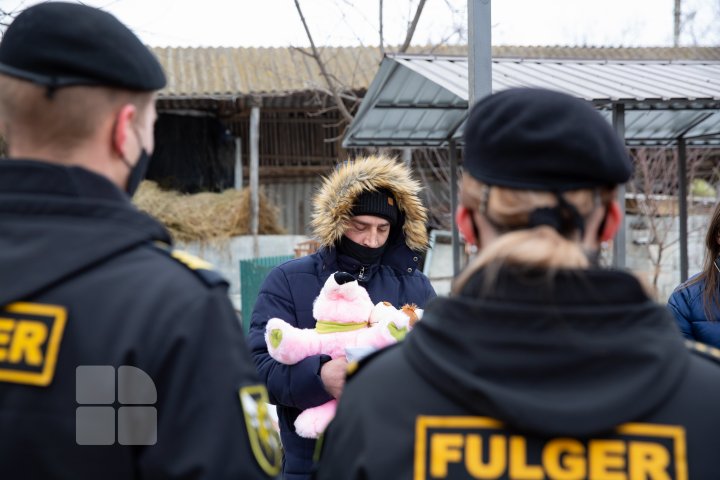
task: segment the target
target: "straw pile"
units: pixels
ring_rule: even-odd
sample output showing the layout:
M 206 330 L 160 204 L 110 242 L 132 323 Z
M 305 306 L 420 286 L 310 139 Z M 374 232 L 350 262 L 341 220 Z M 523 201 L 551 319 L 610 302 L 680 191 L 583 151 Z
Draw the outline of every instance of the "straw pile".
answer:
M 132 199 L 138 208 L 146 212 L 165 225 L 177 242 L 197 242 L 224 241 L 234 236 L 250 234 L 251 222 L 250 192 L 248 188 L 241 190 L 229 189 L 221 193 L 210 193 L 184 194 L 174 191 L 164 191 L 153 181 L 144 181 Z M 285 233 L 278 223 L 278 209 L 270 203 L 261 189 L 259 193 L 259 234 L 280 234 Z

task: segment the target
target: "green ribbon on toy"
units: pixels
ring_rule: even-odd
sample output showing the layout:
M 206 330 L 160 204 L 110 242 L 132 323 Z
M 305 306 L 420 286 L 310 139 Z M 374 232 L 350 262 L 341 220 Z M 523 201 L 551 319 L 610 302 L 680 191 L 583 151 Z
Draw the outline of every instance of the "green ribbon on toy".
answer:
M 315 331 L 320 334 L 334 333 L 347 332 L 357 330 L 368 327 L 368 322 L 354 323 L 346 323 L 330 321 L 318 320 L 317 319 L 316 324 Z
M 393 323 L 388 324 L 388 329 L 391 335 L 398 341 L 402 341 L 405 337 L 407 335 L 408 331 L 407 327 L 399 328 Z

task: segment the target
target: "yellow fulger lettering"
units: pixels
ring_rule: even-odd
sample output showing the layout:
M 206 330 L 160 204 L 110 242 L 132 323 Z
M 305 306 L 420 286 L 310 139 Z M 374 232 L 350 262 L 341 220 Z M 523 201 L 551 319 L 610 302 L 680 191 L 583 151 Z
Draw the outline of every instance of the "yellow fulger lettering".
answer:
M 19 321 L 17 325 L 11 346 L 9 351 L 8 360 L 13 363 L 18 363 L 24 361 L 29 365 L 36 366 L 41 365 L 43 360 L 42 347 L 47 338 L 48 332 L 47 328 L 42 322 L 28 321 Z
M 431 477 L 438 478 L 445 478 L 448 473 L 448 464 L 461 462 L 462 456 L 462 448 L 464 441 L 462 434 L 433 434 L 431 441 L 431 470 L 430 468 Z
M 482 436 L 477 434 L 472 434 L 467 437 L 465 456 L 466 455 L 465 461 L 467 470 L 473 478 L 482 479 L 497 479 L 506 471 L 507 465 L 506 447 L 507 442 L 505 437 L 501 435 L 491 435 L 489 439 L 488 454 L 488 460 L 484 462 L 482 456 Z
M 527 464 L 527 449 L 526 438 L 519 436 L 510 436 L 510 477 L 514 479 L 531 480 L 541 480 L 545 478 L 542 467 L 540 466 Z
M 540 449 L 541 465 L 528 464 L 528 447 L 526 438 L 519 435 L 505 435 L 501 433 L 480 434 L 481 433 L 431 433 L 430 438 L 430 478 L 446 478 L 451 464 L 463 465 L 469 476 L 475 479 L 490 480 L 504 478 L 521 480 L 671 480 L 670 468 L 672 462 L 671 451 L 662 444 L 650 441 L 618 439 L 594 439 L 585 444 L 579 440 L 568 438 L 549 439 Z M 482 447 L 488 441 L 485 455 Z
M 11 334 L 16 323 L 12 320 L 0 318 L 0 361 L 5 361 L 7 357 L 7 350 L 3 346 L 9 345 L 11 341 Z
M 657 480 L 671 480 L 667 470 L 670 464 L 670 456 L 668 451 L 661 445 L 649 442 L 631 442 L 629 446 L 628 458 L 629 468 L 629 480 L 644 480 L 648 479 Z
M 43 352 L 42 348 L 48 336 L 48 330 L 46 325 L 41 322 L 29 320 L 15 320 L 0 318 L 0 361 L 6 361 L 12 363 L 19 363 L 23 362 L 31 366 L 38 366 L 43 364 Z
M 590 468 L 590 478 L 594 479 L 613 480 L 627 480 L 627 476 L 624 472 L 626 466 L 625 461 L 625 456 L 626 446 L 624 441 L 616 440 L 590 440 L 588 448 L 588 453 Z
M 557 480 L 584 480 L 587 476 L 587 468 L 585 456 L 585 447 L 580 441 L 572 439 L 563 438 L 549 441 L 544 448 L 542 454 L 542 461 L 548 477 Z
M 64 330 L 67 320 L 67 311 L 64 307 L 56 305 L 22 302 L 16 302 L 0 307 L 0 384 L 9 383 L 45 387 L 51 384 L 53 380 Z

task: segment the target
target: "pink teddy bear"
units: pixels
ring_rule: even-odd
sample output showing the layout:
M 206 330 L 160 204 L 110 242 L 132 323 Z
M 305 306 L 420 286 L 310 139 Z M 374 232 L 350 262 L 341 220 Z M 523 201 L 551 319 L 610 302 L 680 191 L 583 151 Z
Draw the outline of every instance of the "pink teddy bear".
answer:
M 312 329 L 299 329 L 278 318 L 269 319 L 266 327 L 265 338 L 270 356 L 282 364 L 292 365 L 309 356 L 324 354 L 336 358 L 346 355 L 346 348 L 360 347 L 381 348 L 402 339 L 410 328 L 410 320 L 407 315 L 383 302 L 379 303 L 377 307 L 373 304 L 367 292 L 350 273 L 338 272 L 329 277 L 313 305 L 313 315 L 316 320 L 316 327 Z M 332 400 L 322 405 L 304 410 L 295 421 L 296 432 L 301 436 L 307 438 L 317 438 L 325 429 L 335 413 L 337 401 Z

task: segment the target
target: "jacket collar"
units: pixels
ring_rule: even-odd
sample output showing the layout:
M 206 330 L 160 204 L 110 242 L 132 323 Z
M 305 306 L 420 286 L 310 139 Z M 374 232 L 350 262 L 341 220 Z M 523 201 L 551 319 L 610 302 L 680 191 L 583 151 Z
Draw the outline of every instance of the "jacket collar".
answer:
M 374 265 L 366 266 L 363 274 L 365 282 L 369 281 L 382 267 L 389 267 L 402 274 L 412 274 L 418 268 L 419 254 L 411 250 L 404 244 L 397 243 L 393 245 L 389 245 L 379 263 Z M 322 266 L 328 276 L 332 273 L 339 270 L 345 271 L 352 274 L 357 277 L 363 266 L 355 259 L 346 255 L 341 254 L 333 247 L 320 247 L 319 254 L 322 260 Z
M 379 269 L 383 259 L 381 259 L 376 263 L 369 265 L 365 265 L 361 263 L 355 258 L 345 254 L 340 253 L 335 249 L 336 262 L 339 270 L 351 273 L 361 283 L 365 283 L 369 282 Z
M 0 264 L 4 272 L 15 272 L 11 275 L 0 275 L 0 306 L 23 298 L 30 298 L 38 292 L 141 245 L 155 242 L 172 243 L 171 239 L 164 227 L 155 220 L 132 205 L 126 195 L 104 178 L 77 167 L 64 167 L 33 161 L 10 161 L 0 161 L 0 238 Z
M 79 197 L 125 203 L 129 201 L 128 196 L 106 178 L 81 167 L 60 165 L 34 160 L 6 159 L 8 160 L 0 160 L 0 164 L 3 174 L 0 178 L 0 193 L 17 194 L 31 193 L 35 195 L 47 195 L 67 197 Z
M 471 411 L 492 416 L 519 428 L 541 434 L 585 435 L 610 429 L 621 423 L 647 415 L 675 390 L 686 372 L 689 357 L 673 319 L 665 309 L 649 299 L 636 279 L 625 272 L 596 270 L 560 272 L 553 277 L 542 271 L 526 272 L 503 270 L 488 293 L 481 293 L 478 287 L 484 284 L 484 272 L 475 273 L 459 297 L 434 299 L 426 308 L 423 318 L 401 346 L 412 366 L 430 384 Z

